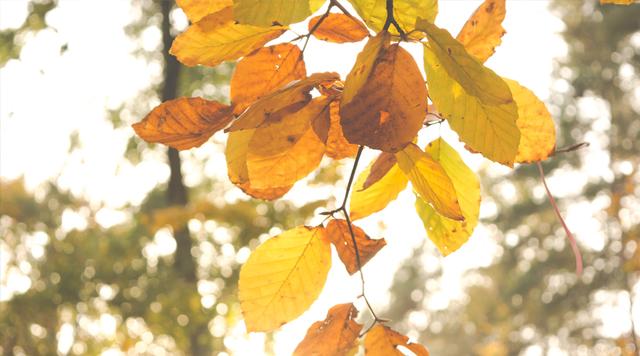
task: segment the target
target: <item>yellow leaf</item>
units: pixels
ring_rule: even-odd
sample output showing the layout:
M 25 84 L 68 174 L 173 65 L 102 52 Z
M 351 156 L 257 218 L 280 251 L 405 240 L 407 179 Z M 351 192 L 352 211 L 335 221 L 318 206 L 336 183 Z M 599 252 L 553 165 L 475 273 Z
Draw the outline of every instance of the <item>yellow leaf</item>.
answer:
M 268 1 L 260 0 L 233 0 L 234 4 L 234 17 L 239 23 L 267 27 L 275 24 L 282 25 L 286 25 L 302 21 L 318 9 L 324 1 L 312 0 L 272 0 Z
M 287 29 L 283 26 L 261 27 L 234 23 L 232 9 L 228 7 L 218 12 L 208 15 L 192 25 L 175 39 L 170 51 L 180 62 L 188 66 L 202 65 L 215 66 L 227 60 L 234 60 L 248 54 L 261 47 L 266 43 L 278 37 Z
M 401 151 L 396 154 L 396 158 L 401 169 L 408 177 L 412 184 L 414 189 L 420 196 L 424 200 L 430 204 L 441 214 L 449 218 L 456 220 L 463 220 L 464 216 L 462 214 L 457 195 L 451 180 L 441 165 L 428 154 L 424 152 L 412 142 Z
M 344 136 L 340 121 L 339 108 L 339 101 L 333 101 L 330 106 L 330 123 L 326 143 L 326 155 L 336 160 L 338 160 L 349 157 L 354 157 L 357 153 L 358 149 L 358 145 L 355 145 L 348 142 Z
M 385 208 L 391 201 L 395 200 L 400 192 L 405 189 L 408 179 L 396 163 L 388 170 L 384 176 L 366 189 L 362 188 L 370 173 L 373 165 L 373 161 L 358 177 L 353 187 L 350 202 L 350 216 L 352 220 L 359 219 L 368 216 Z
M 364 190 L 377 182 L 385 176 L 388 172 L 397 162 L 395 155 L 390 153 L 382 152 L 374 162 L 368 175 L 363 185 L 362 189 Z
M 390 356 L 394 355 L 401 356 L 405 355 L 396 347 L 402 346 L 408 349 L 417 356 L 429 356 L 429 353 L 425 347 L 419 344 L 410 342 L 408 337 L 400 334 L 390 328 L 387 327 L 380 324 L 377 324 L 366 334 L 364 343 L 365 349 L 365 356 Z
M 603 4 L 608 4 L 625 5 L 629 5 L 633 4 L 633 3 L 638 0 L 600 0 L 600 3 Z
M 145 141 L 164 144 L 179 150 L 183 150 L 199 146 L 206 142 L 215 132 L 224 128 L 232 119 L 230 107 L 215 101 L 206 100 L 198 97 L 192 98 L 180 98 L 164 102 L 155 108 L 141 121 L 132 125 L 136 133 Z
M 263 97 L 250 106 L 238 119 L 234 121 L 230 127 L 225 130 L 228 132 L 232 132 L 240 130 L 253 129 L 260 126 L 280 121 L 283 117 L 292 113 L 298 110 L 307 104 L 311 99 L 310 91 L 316 86 L 324 82 L 330 82 L 340 79 L 337 73 L 315 73 L 308 77 L 291 83 L 274 92 Z
M 351 276 L 359 270 L 353 242 L 347 221 L 342 219 L 333 219 L 327 225 L 327 236 L 334 245 L 339 256 L 346 268 Z M 387 244 L 384 238 L 373 240 L 360 228 L 352 224 L 351 225 L 358 248 L 361 268 L 372 258 Z
M 389 46 L 389 36 L 387 32 L 383 32 L 374 37 L 370 38 L 365 45 L 362 51 L 358 54 L 354 66 L 346 78 L 341 102 L 341 106 L 347 105 L 351 102 L 366 83 L 369 77 L 380 52 Z
M 342 128 L 345 136 L 349 142 L 366 146 L 388 152 L 397 152 L 413 140 L 422 125 L 426 115 L 427 93 L 423 78 L 416 63 L 411 55 L 396 43 L 380 51 L 371 71 L 365 82 L 357 92 L 355 97 L 349 103 L 342 102 L 340 110 Z M 349 83 L 350 77 L 346 78 L 345 88 Z M 357 63 L 354 70 L 359 67 Z
M 241 268 L 238 285 L 240 305 L 248 331 L 271 331 L 296 318 L 309 308 L 319 295 L 325 283 L 331 264 L 331 251 L 324 227 L 296 227 L 268 240 L 257 248 Z
M 369 32 L 365 25 L 355 18 L 339 13 L 330 13 L 318 26 L 317 23 L 323 16 L 316 16 L 309 21 L 308 27 L 310 32 L 315 28 L 313 32 L 313 36 L 321 40 L 335 43 L 356 42 L 360 41 L 369 36 Z
M 429 87 L 429 95 L 442 117 L 446 118 L 452 129 L 456 131 L 462 141 L 475 151 L 482 153 L 485 157 L 508 166 L 513 166 L 520 139 L 520 133 L 516 124 L 518 110 L 507 84 L 491 70 L 485 67 L 465 51 L 464 47 L 445 30 L 440 29 L 425 21 L 420 21 L 419 26 L 426 29 L 430 43 L 425 45 L 424 58 L 425 70 Z
M 505 0 L 485 0 L 474 12 L 457 35 L 457 40 L 464 46 L 468 53 L 472 55 L 481 62 L 485 62 L 495 51 L 495 49 L 501 42 L 501 38 L 506 33 L 501 24 L 505 17 L 506 11 Z
M 293 354 L 295 356 L 305 356 L 309 355 L 320 356 L 343 356 L 350 355 L 354 348 L 357 348 L 357 340 L 363 325 L 357 323 L 355 319 L 358 313 L 357 309 L 351 303 L 334 305 L 329 311 L 324 321 L 318 321 L 312 324 L 301 343 L 297 346 Z
M 439 163 L 451 179 L 458 198 L 464 221 L 453 220 L 441 215 L 419 197 L 416 197 L 416 210 L 424 225 L 428 236 L 444 256 L 453 252 L 467 242 L 478 222 L 480 203 L 481 198 L 479 180 L 472 170 L 468 168 L 457 152 L 442 139 L 438 139 L 428 144 L 426 151 L 435 160 Z
M 438 0 L 396 0 L 393 2 L 394 8 L 394 17 L 405 33 L 412 31 L 415 27 L 416 20 L 420 17 L 432 22 L 434 21 L 438 12 Z M 385 23 L 387 17 L 386 4 L 386 0 L 349 0 L 360 16 L 367 24 L 371 28 L 377 32 L 381 31 Z M 393 25 L 389 27 L 389 32 L 394 35 L 399 35 Z M 417 37 L 417 33 L 414 33 L 413 37 Z
M 521 137 L 515 162 L 526 163 L 545 160 L 554 151 L 556 143 L 556 135 L 554 122 L 544 103 L 532 92 L 515 81 L 504 78 L 510 88 L 518 107 L 518 116 L 517 125 L 521 133 Z
M 217 12 L 234 4 L 232 0 L 176 0 L 177 5 L 184 11 L 190 21 L 194 23 L 198 21 L 207 15 Z
M 286 43 L 277 45 L 261 48 L 238 62 L 230 82 L 230 97 L 235 106 L 234 111 L 238 115 L 258 99 L 295 80 L 306 78 L 306 69 L 302 54 L 298 46 Z

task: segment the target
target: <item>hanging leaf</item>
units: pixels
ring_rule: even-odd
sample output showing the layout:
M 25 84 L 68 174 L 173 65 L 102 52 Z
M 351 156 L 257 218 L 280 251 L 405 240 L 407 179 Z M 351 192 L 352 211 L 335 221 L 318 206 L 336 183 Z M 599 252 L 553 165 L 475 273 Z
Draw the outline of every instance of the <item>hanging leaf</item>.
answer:
M 467 53 L 460 43 L 453 39 L 447 31 L 425 21 L 418 21 L 419 26 L 427 32 L 429 44 L 425 45 L 424 60 L 430 97 L 442 117 L 446 118 L 452 129 L 456 131 L 462 141 L 475 151 L 482 153 L 487 158 L 508 166 L 513 166 L 519 143 L 520 135 L 516 122 L 518 115 L 517 108 L 507 84 L 498 76 Z
M 234 23 L 231 7 L 227 7 L 221 11 L 208 15 L 192 25 L 175 39 L 170 51 L 180 62 L 188 66 L 202 65 L 209 66 L 216 66 L 224 61 L 237 59 L 248 54 L 261 47 L 266 43 L 280 36 L 287 28 L 282 26 L 262 27 Z
M 251 104 L 262 97 L 289 83 L 306 77 L 306 70 L 302 53 L 298 46 L 286 43 L 261 48 L 241 60 L 237 64 L 230 82 L 230 97 L 235 106 L 234 113 L 240 114 Z
M 372 69 L 353 99 L 345 104 L 344 97 L 340 108 L 341 121 L 345 136 L 349 142 L 366 146 L 388 152 L 396 152 L 400 150 L 414 138 L 421 127 L 426 114 L 427 93 L 423 78 L 418 67 L 410 54 L 398 45 L 394 44 L 380 51 Z M 351 79 L 361 79 L 357 75 L 362 67 L 360 63 L 356 63 L 352 72 L 347 78 L 345 85 L 345 97 Z
M 279 122 L 255 129 L 254 133 L 249 143 L 249 149 L 247 153 L 247 166 L 249 179 L 253 188 L 262 189 L 289 186 L 307 175 L 319 165 L 325 150 L 324 144 L 317 135 L 313 128 L 311 123 L 322 115 L 329 121 L 329 109 L 330 99 L 325 97 L 318 97 L 298 111 L 285 117 Z
M 428 154 L 424 152 L 412 142 L 401 151 L 396 154 L 396 158 L 401 169 L 408 177 L 412 184 L 414 189 L 420 196 L 424 200 L 433 206 L 435 210 L 444 216 L 454 220 L 463 220 L 464 216 L 462 214 L 457 195 L 451 180 L 441 165 Z
M 303 340 L 296 348 L 293 354 L 295 356 L 304 356 L 308 355 L 321 356 L 341 356 L 352 355 L 355 350 L 358 346 L 357 341 L 360 332 L 363 326 L 355 321 L 358 313 L 357 309 L 351 303 L 334 305 L 328 312 L 324 321 L 318 321 L 312 324 Z
M 326 229 L 328 238 L 334 245 L 341 260 L 351 276 L 359 270 L 353 242 L 347 221 L 342 219 L 334 219 L 329 222 Z M 383 239 L 372 240 L 362 229 L 352 224 L 351 226 L 357 244 L 361 266 L 363 266 L 381 249 L 386 245 L 386 241 Z
M 390 328 L 377 323 L 366 335 L 364 343 L 366 356 L 389 356 L 394 355 L 401 356 L 405 355 L 396 347 L 401 346 L 406 348 L 412 352 L 417 356 L 429 356 L 429 353 L 425 347 L 419 344 L 410 342 L 408 337 L 400 334 Z
M 410 32 L 415 29 L 416 20 L 420 17 L 432 22 L 434 21 L 438 12 L 438 0 L 395 0 L 393 3 L 393 9 L 394 17 L 405 33 Z M 381 31 L 387 19 L 386 1 L 382 0 L 349 0 L 360 16 L 366 23 L 371 28 L 377 32 Z M 390 33 L 397 36 L 398 32 L 392 25 L 389 29 Z M 416 32 L 410 36 L 414 38 L 421 38 L 420 34 Z
M 365 25 L 357 19 L 340 13 L 330 13 L 318 26 L 317 24 L 323 16 L 318 16 L 314 17 L 309 21 L 308 26 L 309 32 L 313 31 L 312 33 L 314 37 L 324 41 L 338 43 L 353 42 L 357 42 L 362 40 L 369 36 L 369 32 Z
M 516 158 L 516 162 L 523 163 L 546 160 L 554 150 L 556 145 L 556 138 L 555 125 L 551 115 L 545 105 L 533 92 L 521 85 L 516 81 L 504 78 L 510 88 L 518 107 L 518 116 L 517 125 L 521 133 L 518 151 Z
M 205 0 L 207 1 L 199 0 L 176 0 L 177 5 L 184 11 L 190 21 L 194 23 L 198 21 L 207 15 L 212 14 L 221 10 L 225 8 L 233 5 L 233 0 Z
M 461 29 L 456 38 L 462 44 L 469 54 L 473 56 L 481 62 L 485 62 L 495 51 L 496 47 L 502 43 L 502 36 L 506 33 L 504 29 L 501 25 L 506 15 L 506 9 L 505 0 L 485 0 L 474 12 Z
M 339 101 L 333 101 L 330 105 L 330 124 L 326 141 L 326 155 L 331 158 L 337 160 L 350 157 L 354 157 L 357 153 L 358 149 L 358 145 L 349 143 L 344 136 L 341 124 L 339 109 Z
M 233 0 L 234 5 L 233 10 L 235 20 L 239 23 L 265 27 L 273 25 L 286 25 L 302 21 L 319 9 L 325 0 L 272 0 L 268 1 L 258 0 Z
M 353 187 L 350 202 L 350 216 L 352 220 L 356 220 L 368 216 L 385 208 L 391 201 L 395 200 L 400 192 L 405 189 L 409 180 L 396 163 L 378 180 L 366 189 L 363 189 L 364 184 L 370 174 L 373 164 L 373 161 L 358 177 Z
M 296 318 L 309 308 L 319 295 L 325 283 L 331 263 L 331 251 L 324 227 L 311 228 L 302 226 L 287 231 L 266 241 L 255 250 L 241 269 L 238 284 L 240 305 L 248 331 L 271 331 Z
M 180 150 L 188 149 L 202 145 L 216 132 L 227 126 L 232 118 L 231 112 L 233 108 L 215 101 L 211 101 L 197 97 L 192 98 L 180 98 L 164 102 L 155 108 L 141 121 L 132 125 L 137 135 L 148 142 L 161 143 Z
M 390 153 L 382 152 L 373 163 L 370 171 L 363 185 L 362 189 L 365 190 L 377 182 L 385 176 L 389 171 L 397 162 L 395 155 Z
M 450 178 L 452 182 L 457 196 L 464 221 L 458 221 L 450 219 L 440 214 L 428 204 L 417 196 L 415 207 L 417 212 L 423 223 L 428 236 L 438 249 L 445 256 L 455 251 L 468 241 L 478 221 L 481 197 L 479 180 L 472 170 L 468 168 L 457 152 L 442 139 L 437 139 L 427 146 L 426 151 L 433 159 L 439 163 Z

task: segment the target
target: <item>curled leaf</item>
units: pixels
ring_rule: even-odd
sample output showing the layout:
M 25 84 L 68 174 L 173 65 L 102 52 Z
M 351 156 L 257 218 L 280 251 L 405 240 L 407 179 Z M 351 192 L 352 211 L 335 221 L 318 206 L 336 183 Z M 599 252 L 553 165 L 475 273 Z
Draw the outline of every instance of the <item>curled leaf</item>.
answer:
M 417 356 L 429 356 L 428 350 L 420 344 L 410 342 L 408 337 L 400 334 L 388 327 L 378 324 L 377 324 L 367 333 L 364 341 L 365 351 L 365 356 L 389 356 L 394 355 L 401 356 L 405 355 L 396 347 L 401 346 L 406 348 L 413 352 Z
M 312 324 L 301 343 L 297 346 L 293 354 L 295 356 L 304 356 L 308 355 L 321 356 L 344 356 L 352 354 L 351 352 L 357 347 L 357 340 L 360 332 L 363 326 L 355 321 L 358 313 L 357 309 L 351 303 L 334 305 L 329 311 L 324 321 L 318 321 Z
M 326 229 L 328 237 L 335 247 L 340 258 L 351 276 L 359 270 L 356 256 L 355 249 L 347 221 L 342 219 L 334 219 L 329 222 Z M 361 267 L 365 265 L 376 253 L 386 245 L 386 241 L 382 239 L 373 240 L 360 228 L 352 224 L 351 225 L 358 248 L 358 251 Z

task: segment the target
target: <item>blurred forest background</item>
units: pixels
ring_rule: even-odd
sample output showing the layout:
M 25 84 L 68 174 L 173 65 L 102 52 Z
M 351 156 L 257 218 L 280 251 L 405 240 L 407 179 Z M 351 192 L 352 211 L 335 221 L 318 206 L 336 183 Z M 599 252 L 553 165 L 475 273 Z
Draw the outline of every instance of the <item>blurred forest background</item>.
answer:
M 161 65 L 159 78 L 124 106 L 108 110 L 108 127 L 129 135 L 121 162 L 134 166 L 147 159 L 166 159 L 169 179 L 152 190 L 139 204 L 131 203 L 115 211 L 59 186 L 58 177 L 29 190 L 22 179 L 0 181 L 0 355 L 99 354 L 229 354 L 231 335 L 240 316 L 235 290 L 240 266 L 268 232 L 305 223 L 325 201 L 314 201 L 299 205 L 286 200 L 267 203 L 225 193 L 236 190 L 229 182 L 201 173 L 198 180 L 187 182 L 182 173 L 186 165 L 204 172 L 210 156 L 191 152 L 182 154 L 135 139 L 129 125 L 143 117 L 155 103 L 179 96 L 201 96 L 226 101 L 224 88 L 233 67 L 185 68 L 166 53 L 176 32 L 172 27 L 172 1 L 136 1 L 136 20 L 127 26 L 126 33 L 135 40 L 153 28 L 162 35 L 158 48 L 140 48 L 136 54 L 150 65 Z M 439 255 L 427 242 L 400 266 L 391 290 L 391 302 L 382 314 L 392 320 L 394 328 L 418 337 L 436 355 L 638 355 L 640 325 L 633 325 L 632 312 L 640 319 L 640 306 L 631 303 L 640 290 L 640 6 L 601 6 L 595 0 L 552 0 L 549 7 L 566 24 L 562 34 L 568 45 L 568 56 L 557 60 L 554 91 L 548 104 L 559 128 L 559 147 L 585 141 L 591 143 L 590 149 L 564 154 L 543 164 L 549 178 L 568 181 L 571 189 L 557 192 L 564 212 L 569 204 L 595 211 L 593 221 L 570 221 L 574 226 L 585 224 L 591 229 L 590 243 L 581 245 L 586 267 L 582 277 L 575 276 L 573 258 L 566 245 L 566 236 L 545 197 L 535 166 L 520 166 L 506 179 L 497 179 L 489 172 L 483 172 L 484 207 L 492 208 L 484 222 L 499 247 L 490 266 L 470 271 L 464 277 L 464 296 L 441 304 L 434 298 L 443 287 Z M 0 31 L 0 66 L 20 58 L 22 46 L 37 32 L 49 28 L 47 17 L 59 5 L 54 1 L 30 1 L 28 15 L 21 26 Z M 328 164 L 309 183 L 330 186 L 340 179 L 341 166 Z M 73 134 L 69 139 L 69 157 L 82 148 L 82 138 Z M 273 337 L 267 336 L 263 341 L 266 352 L 273 352 Z M 218 137 L 214 137 L 213 150 L 220 150 Z M 61 57 L 67 49 L 63 44 L 59 49 Z

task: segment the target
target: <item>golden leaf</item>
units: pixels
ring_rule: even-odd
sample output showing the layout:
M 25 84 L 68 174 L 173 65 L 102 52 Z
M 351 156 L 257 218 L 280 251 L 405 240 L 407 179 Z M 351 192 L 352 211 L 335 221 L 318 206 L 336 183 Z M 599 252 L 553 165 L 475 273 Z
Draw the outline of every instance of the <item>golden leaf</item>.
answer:
M 502 36 L 506 33 L 501 24 L 505 17 L 506 13 L 506 9 L 505 0 L 485 0 L 475 11 L 467 21 L 456 37 L 459 42 L 464 46 L 468 53 L 472 55 L 481 62 L 485 62 L 495 51 L 495 48 L 500 45 Z
M 238 62 L 230 82 L 230 97 L 235 106 L 234 113 L 240 114 L 254 102 L 264 96 L 289 83 L 306 77 L 306 69 L 302 54 L 298 46 L 284 43 L 277 45 L 261 48 Z
M 358 347 L 357 340 L 363 325 L 357 323 L 355 319 L 358 313 L 357 309 L 351 303 L 334 305 L 328 312 L 324 321 L 318 321 L 312 324 L 301 343 L 297 346 L 293 354 L 295 356 L 305 356 L 309 355 L 320 356 L 343 356 L 350 355 L 353 350 Z
M 424 225 L 428 236 L 444 256 L 453 252 L 467 242 L 478 222 L 481 196 L 479 180 L 472 170 L 468 168 L 457 152 L 442 139 L 437 139 L 427 146 L 426 151 L 433 159 L 439 163 L 450 178 L 452 182 L 457 196 L 464 221 L 457 221 L 446 217 L 440 214 L 417 195 L 415 204 L 416 210 Z
M 436 211 L 449 218 L 455 220 L 463 220 L 464 216 L 462 214 L 457 195 L 451 180 L 441 165 L 428 154 L 424 152 L 412 142 L 401 151 L 396 154 L 396 158 L 401 169 L 408 177 L 412 184 L 414 189 L 420 196 L 424 200 L 433 206 Z
M 366 83 L 369 77 L 380 52 L 389 46 L 389 36 L 387 32 L 383 32 L 369 39 L 362 50 L 358 55 L 354 66 L 346 78 L 344 85 L 343 93 L 341 102 L 341 106 L 347 105 L 351 102 Z
M 429 356 L 429 353 L 425 347 L 419 344 L 410 342 L 408 337 L 400 334 L 390 328 L 387 327 L 380 324 L 377 324 L 367 333 L 364 341 L 365 351 L 365 356 L 389 356 L 393 355 L 402 356 L 405 354 L 396 348 L 402 346 L 408 349 L 418 356 Z
M 280 36 L 287 28 L 282 26 L 259 27 L 234 23 L 232 9 L 228 7 L 220 11 L 206 16 L 190 26 L 187 30 L 178 36 L 173 42 L 170 52 L 182 63 L 188 66 L 200 65 L 215 66 L 227 60 L 234 60 L 248 54 L 261 47 L 266 43 Z
M 148 142 L 161 143 L 180 150 L 184 150 L 202 145 L 216 132 L 224 128 L 232 120 L 231 107 L 215 101 L 206 100 L 198 97 L 192 98 L 180 98 L 167 101 L 157 106 L 141 121 L 132 125 L 137 135 Z
M 266 241 L 255 250 L 241 269 L 238 284 L 240 304 L 247 331 L 271 331 L 296 318 L 309 308 L 319 295 L 325 283 L 331 264 L 331 251 L 324 227 L 313 228 L 301 226 L 287 231 Z
M 633 4 L 638 0 L 600 0 L 600 3 L 604 5 L 605 4 L 626 5 L 630 5 Z
M 319 8 L 325 0 L 272 0 L 268 1 L 260 0 L 233 0 L 234 4 L 234 17 L 239 23 L 267 27 L 275 24 L 282 25 L 286 25 L 302 21 L 309 16 Z
M 415 27 L 416 20 L 420 17 L 432 22 L 434 21 L 438 12 L 438 0 L 395 0 L 393 3 L 394 17 L 405 33 L 411 32 Z M 360 16 L 367 24 L 371 28 L 377 32 L 381 31 L 385 23 L 387 17 L 386 4 L 385 0 L 349 0 Z M 399 34 L 393 25 L 389 29 L 390 33 L 394 35 Z M 420 33 L 414 33 L 409 37 L 420 38 Z
M 234 4 L 232 0 L 205 0 L 207 1 L 199 0 L 176 0 L 177 5 L 184 11 L 189 20 L 193 23 L 198 21 L 207 15 L 217 12 Z
M 365 25 L 357 19 L 340 13 L 330 13 L 315 29 L 312 34 L 315 37 L 321 40 L 335 43 L 356 42 L 360 41 L 369 36 L 369 32 Z M 308 28 L 310 32 L 315 27 L 322 16 L 316 16 L 311 19 L 308 24 Z
M 349 142 L 366 146 L 388 152 L 397 152 L 413 140 L 422 125 L 426 115 L 427 93 L 423 78 L 412 56 L 397 44 L 393 44 L 380 52 L 366 81 L 357 92 L 356 96 L 348 103 L 341 102 L 340 114 L 342 126 L 345 136 Z M 345 85 L 345 91 L 350 79 L 348 76 Z M 357 63 L 354 70 L 359 67 Z
M 349 157 L 354 157 L 357 153 L 358 149 L 358 145 L 349 143 L 344 136 L 340 120 L 339 107 L 339 101 L 333 101 L 330 105 L 330 124 L 326 141 L 326 150 L 325 154 L 333 159 L 338 160 Z
M 352 275 L 358 271 L 358 265 L 354 246 L 347 221 L 342 219 L 334 219 L 329 222 L 326 229 L 328 238 L 334 245 L 341 260 L 345 266 L 349 274 Z M 358 248 L 361 267 L 365 265 L 381 249 L 387 244 L 384 238 L 373 240 L 360 228 L 352 224 L 351 225 Z
M 363 185 L 362 189 L 365 190 L 383 178 L 396 163 L 397 161 L 394 154 L 382 152 L 373 163 L 370 171 Z

